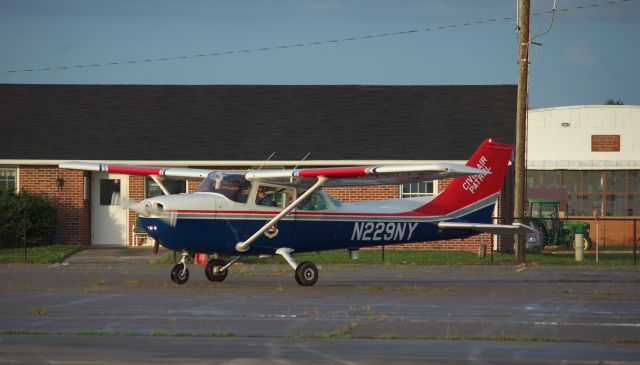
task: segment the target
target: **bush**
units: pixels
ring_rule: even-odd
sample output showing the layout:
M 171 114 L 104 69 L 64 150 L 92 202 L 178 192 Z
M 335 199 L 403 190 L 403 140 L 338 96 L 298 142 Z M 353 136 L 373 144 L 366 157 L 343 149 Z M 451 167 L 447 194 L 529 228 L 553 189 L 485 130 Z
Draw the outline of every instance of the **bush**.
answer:
M 24 233 L 24 219 L 26 215 L 26 235 L 27 243 L 47 243 L 51 241 L 55 218 L 55 204 L 52 200 L 45 197 L 31 195 L 25 192 L 16 193 L 15 191 L 6 189 L 0 189 L 0 248 L 4 248 L 21 247 Z

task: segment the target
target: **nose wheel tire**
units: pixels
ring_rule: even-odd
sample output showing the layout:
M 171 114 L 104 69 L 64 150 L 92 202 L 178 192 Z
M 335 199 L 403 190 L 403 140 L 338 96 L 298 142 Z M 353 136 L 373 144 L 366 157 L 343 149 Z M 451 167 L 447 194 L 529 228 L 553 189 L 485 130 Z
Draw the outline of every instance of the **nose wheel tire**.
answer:
M 187 282 L 189 277 L 189 271 L 187 267 L 183 263 L 179 263 L 172 268 L 171 273 L 171 279 L 175 284 L 179 284 L 179 285 L 183 284 Z
M 300 263 L 297 267 L 295 271 L 295 278 L 299 285 L 304 286 L 313 286 L 317 282 L 318 278 L 318 270 L 316 266 L 311 262 L 305 262 Z
M 226 265 L 225 261 L 218 259 L 210 259 L 205 268 L 205 274 L 208 279 L 213 282 L 219 282 L 224 281 L 228 273 L 227 269 L 221 271 L 219 270 Z

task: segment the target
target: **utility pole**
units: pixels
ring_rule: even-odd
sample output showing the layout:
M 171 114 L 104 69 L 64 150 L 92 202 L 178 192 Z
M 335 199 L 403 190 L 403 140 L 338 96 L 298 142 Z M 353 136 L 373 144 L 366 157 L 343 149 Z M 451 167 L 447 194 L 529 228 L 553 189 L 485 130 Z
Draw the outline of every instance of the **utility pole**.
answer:
M 520 8 L 518 30 L 519 34 L 518 69 L 518 82 L 517 99 L 516 122 L 516 144 L 515 167 L 515 198 L 514 217 L 519 218 L 524 217 L 524 203 L 526 156 L 526 128 L 527 106 L 528 79 L 530 27 L 530 0 L 519 0 L 520 4 Z M 524 235 L 520 234 L 516 236 L 516 250 L 517 262 L 521 264 L 525 262 L 525 257 L 524 253 L 525 249 Z

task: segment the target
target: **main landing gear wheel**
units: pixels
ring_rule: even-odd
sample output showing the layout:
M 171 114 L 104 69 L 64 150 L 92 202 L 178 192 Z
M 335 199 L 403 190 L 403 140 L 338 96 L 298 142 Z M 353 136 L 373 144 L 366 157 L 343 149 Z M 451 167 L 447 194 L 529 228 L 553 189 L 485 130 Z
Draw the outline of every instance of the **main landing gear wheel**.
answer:
M 300 263 L 297 267 L 295 271 L 295 278 L 299 285 L 304 286 L 313 286 L 317 282 L 318 278 L 318 270 L 316 266 L 311 262 L 307 261 Z
M 175 284 L 179 284 L 179 285 L 183 284 L 187 282 L 189 277 L 189 271 L 185 264 L 183 263 L 179 263 L 172 268 L 171 273 L 171 279 Z
M 219 282 L 224 281 L 228 273 L 228 269 L 220 270 L 226 265 L 225 261 L 218 259 L 210 259 L 205 268 L 205 274 L 207 278 L 211 281 L 215 282 Z

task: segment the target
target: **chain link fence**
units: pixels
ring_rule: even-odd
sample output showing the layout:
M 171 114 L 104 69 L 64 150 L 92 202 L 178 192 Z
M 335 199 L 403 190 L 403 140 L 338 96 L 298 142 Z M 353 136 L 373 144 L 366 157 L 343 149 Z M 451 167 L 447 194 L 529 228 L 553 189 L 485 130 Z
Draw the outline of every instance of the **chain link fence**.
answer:
M 538 225 L 534 228 L 546 231 L 541 235 L 546 239 L 541 247 L 527 246 L 527 260 L 547 264 L 564 264 L 575 259 L 575 234 L 579 225 L 585 229 L 583 233 L 585 238 L 584 263 L 608 265 L 637 266 L 638 244 L 640 240 L 640 219 L 634 217 L 626 218 L 585 218 L 548 218 L 543 226 Z M 515 240 L 509 235 L 500 235 L 494 236 L 484 233 L 465 240 L 458 239 L 400 245 L 379 246 L 360 249 L 360 256 L 363 262 L 396 263 L 444 263 L 475 262 L 470 259 L 465 260 L 462 258 L 477 254 L 479 263 L 498 263 L 508 261 L 513 257 Z M 496 224 L 510 225 L 519 220 L 513 217 L 497 217 L 492 220 Z M 524 221 L 531 225 L 531 220 L 525 216 Z M 581 222 L 586 224 L 575 224 Z

